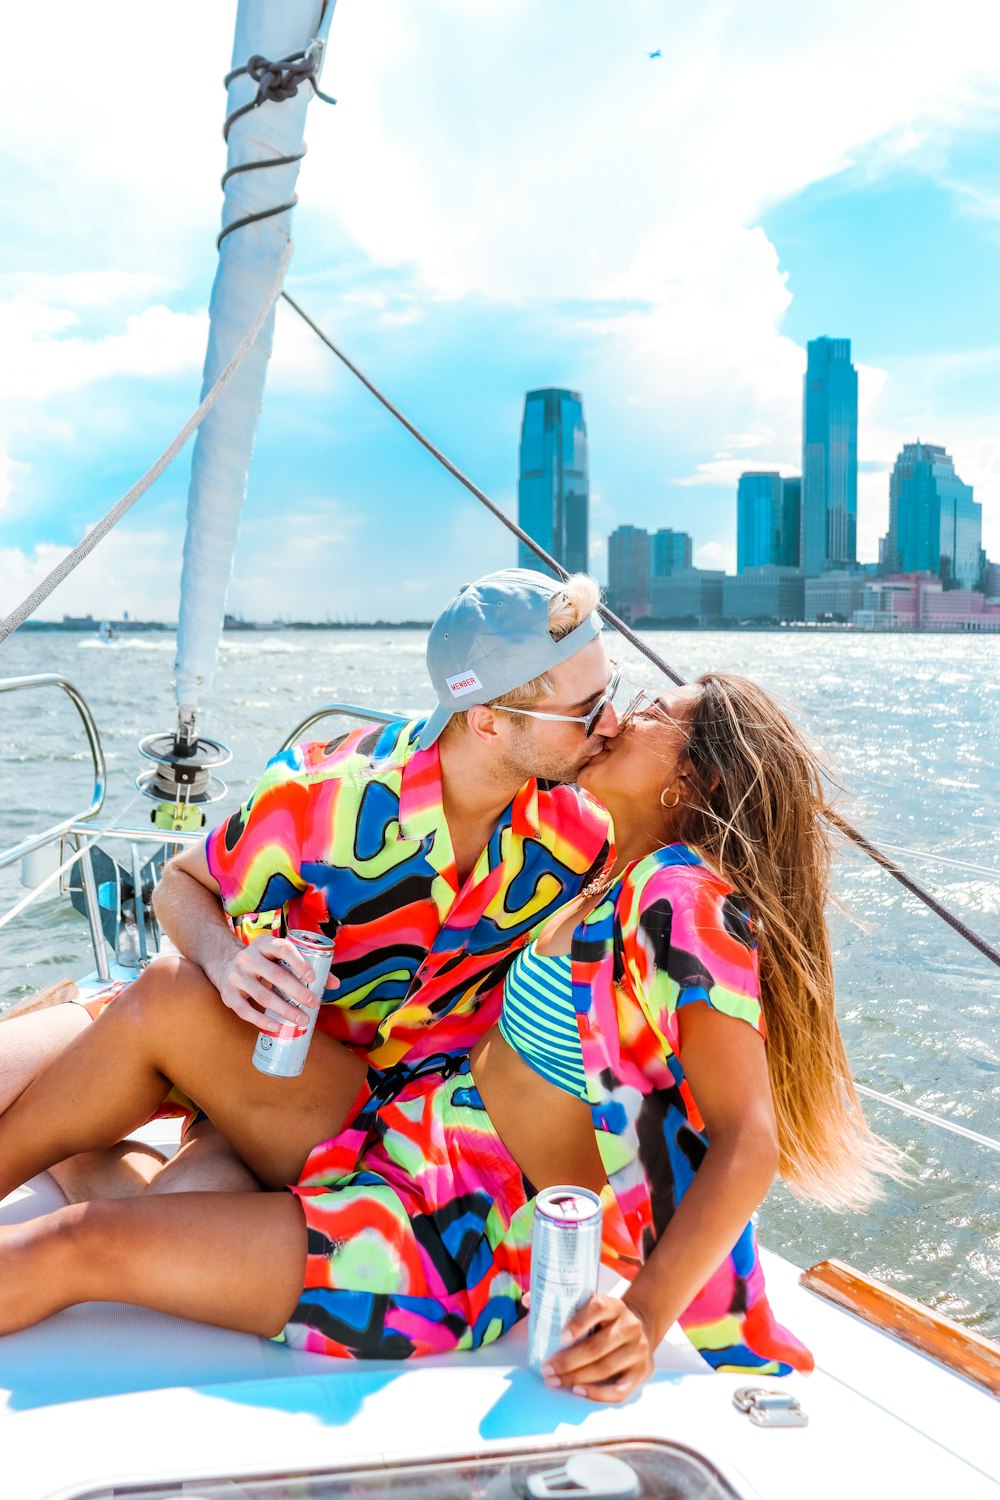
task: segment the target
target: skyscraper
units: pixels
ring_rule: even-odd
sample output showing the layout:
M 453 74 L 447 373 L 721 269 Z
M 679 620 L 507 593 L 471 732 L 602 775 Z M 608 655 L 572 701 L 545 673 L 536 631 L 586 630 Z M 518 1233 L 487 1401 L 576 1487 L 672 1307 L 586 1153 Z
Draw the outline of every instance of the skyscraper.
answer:
M 737 497 L 737 573 L 741 574 L 750 568 L 774 566 L 795 568 L 799 566 L 801 481 L 797 478 L 784 479 L 775 471 L 750 472 L 740 475 Z
M 972 487 L 962 482 L 955 472 L 953 460 L 943 447 L 919 442 L 905 444 L 896 460 L 890 479 L 890 507 L 889 530 L 880 548 L 883 570 L 890 573 L 933 572 L 949 587 L 976 588 L 983 568 L 981 505 L 974 500 Z
M 793 476 L 782 479 L 782 534 L 781 557 L 777 559 L 778 565 L 797 568 L 801 567 L 801 505 L 802 483 L 801 476 Z
M 829 569 L 841 569 L 857 563 L 857 373 L 850 359 L 850 340 L 823 337 L 808 342 L 803 407 L 803 456 L 800 564 L 806 575 L 814 576 Z
M 651 572 L 653 577 L 664 577 L 681 568 L 690 568 L 692 564 L 693 546 L 691 536 L 685 532 L 676 531 L 671 528 L 661 528 L 653 534 L 651 541 Z
M 608 537 L 608 598 L 611 608 L 628 620 L 634 620 L 650 613 L 651 551 L 649 534 L 645 529 L 626 524 L 616 528 Z
M 526 393 L 521 432 L 518 495 L 518 520 L 522 528 L 539 543 L 569 572 L 587 571 L 589 547 L 588 527 L 589 495 L 587 436 L 581 396 L 575 391 L 547 388 Z M 541 564 L 523 543 L 519 543 L 518 560 L 520 566 L 538 568 Z

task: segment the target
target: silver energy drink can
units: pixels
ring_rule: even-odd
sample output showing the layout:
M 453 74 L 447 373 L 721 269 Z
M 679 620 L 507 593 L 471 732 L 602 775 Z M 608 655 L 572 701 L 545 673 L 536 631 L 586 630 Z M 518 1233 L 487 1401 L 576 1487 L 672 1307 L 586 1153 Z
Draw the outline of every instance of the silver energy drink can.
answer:
M 265 1008 L 265 1014 L 277 1027 L 277 1034 L 259 1031 L 252 1058 L 253 1064 L 258 1070 L 271 1076 L 289 1078 L 299 1076 L 302 1072 L 318 1014 L 318 1008 L 310 1011 L 301 1008 L 301 1022 L 290 1022 Z M 309 987 L 322 1002 L 334 950 L 334 941 L 325 935 L 303 930 L 290 930 L 286 935 L 313 969 L 313 979 Z
M 537 1194 L 532 1231 L 529 1321 L 528 1330 L 529 1364 L 537 1373 L 545 1360 L 562 1348 L 562 1330 L 570 1317 L 596 1293 L 600 1263 L 602 1224 L 602 1208 L 599 1198 L 590 1190 L 570 1185 L 549 1187 Z

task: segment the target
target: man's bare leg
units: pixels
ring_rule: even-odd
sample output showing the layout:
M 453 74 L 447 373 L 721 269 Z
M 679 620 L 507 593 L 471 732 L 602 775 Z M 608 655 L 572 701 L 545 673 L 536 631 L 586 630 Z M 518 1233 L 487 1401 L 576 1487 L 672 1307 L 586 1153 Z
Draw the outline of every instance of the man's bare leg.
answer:
M 216 1128 L 207 1120 L 200 1120 L 189 1128 L 178 1151 L 157 1170 L 152 1172 L 142 1190 L 150 1194 L 190 1192 L 258 1192 L 262 1189 L 258 1180 Z M 102 1194 L 92 1196 L 111 1196 Z
M 322 1033 L 315 1036 L 301 1077 L 293 1079 L 272 1079 L 251 1067 L 252 1030 L 223 1005 L 202 971 L 184 959 L 165 959 L 151 967 L 50 1063 L 0 1118 L 0 1196 L 67 1156 L 115 1144 L 153 1114 L 173 1083 L 202 1104 L 216 1126 L 264 1186 L 273 1188 L 295 1181 L 312 1146 L 338 1132 L 367 1072 L 362 1061 Z
M 159 1151 L 138 1141 L 125 1141 L 103 1150 L 78 1154 L 52 1166 L 48 1171 L 70 1204 L 100 1198 L 114 1199 L 132 1197 L 151 1188 L 167 1160 Z
M 265 1336 L 278 1333 L 294 1311 L 302 1287 L 306 1253 L 306 1225 L 298 1199 L 287 1193 L 179 1194 L 166 1199 L 156 1196 L 73 1205 L 24 1224 L 0 1227 L 0 1334 L 31 1326 L 55 1312 L 82 1301 L 102 1300 L 141 1305 L 174 1315 Z

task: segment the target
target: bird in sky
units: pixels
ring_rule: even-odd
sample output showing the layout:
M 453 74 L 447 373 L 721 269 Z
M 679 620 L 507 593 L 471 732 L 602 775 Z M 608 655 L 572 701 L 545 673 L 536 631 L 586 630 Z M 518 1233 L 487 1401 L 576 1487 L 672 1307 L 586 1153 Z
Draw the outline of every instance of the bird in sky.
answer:
M 656 59 L 662 57 L 662 53 L 660 49 L 647 53 L 650 59 Z

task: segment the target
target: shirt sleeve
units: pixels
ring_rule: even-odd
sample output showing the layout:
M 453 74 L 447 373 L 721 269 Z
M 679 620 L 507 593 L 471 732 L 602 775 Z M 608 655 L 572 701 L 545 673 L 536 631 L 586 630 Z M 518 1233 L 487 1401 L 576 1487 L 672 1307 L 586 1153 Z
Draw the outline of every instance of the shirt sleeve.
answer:
M 714 876 L 698 866 L 654 866 L 634 882 L 621 921 L 622 964 L 630 984 L 652 1023 L 666 1036 L 676 1037 L 675 1013 L 685 1005 L 703 1001 L 719 1011 L 745 1021 L 764 1034 L 756 945 L 745 905 Z
M 224 909 L 234 920 L 252 913 L 275 912 L 308 886 L 301 873 L 309 803 L 309 788 L 294 750 L 277 755 L 268 765 L 257 787 L 241 808 L 206 837 L 206 855 L 210 872 L 219 885 Z

